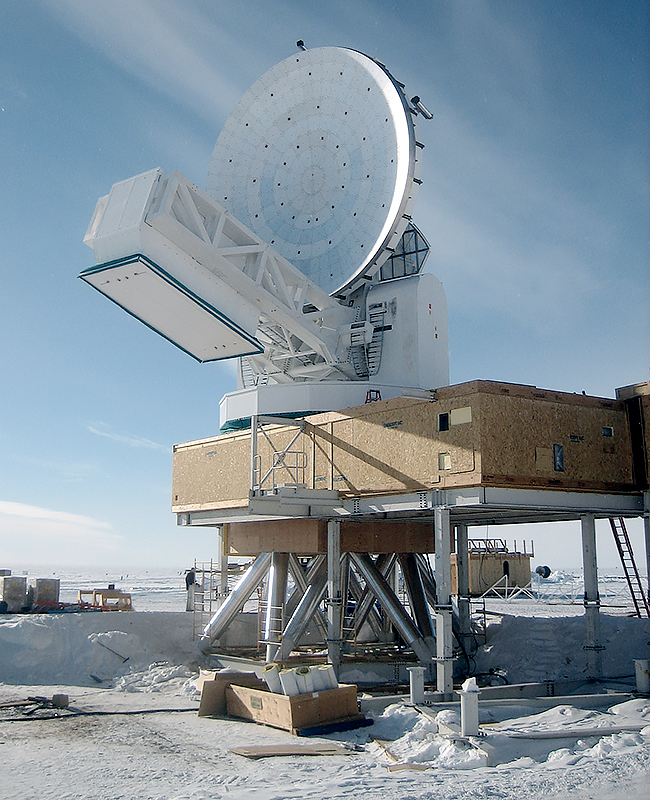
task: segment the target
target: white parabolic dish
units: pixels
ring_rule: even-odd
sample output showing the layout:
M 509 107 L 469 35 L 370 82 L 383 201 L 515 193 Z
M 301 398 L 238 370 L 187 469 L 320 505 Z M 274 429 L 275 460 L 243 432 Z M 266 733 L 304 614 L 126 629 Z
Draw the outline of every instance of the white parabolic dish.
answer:
M 409 220 L 418 180 L 415 135 L 412 113 L 400 86 L 381 64 L 355 50 L 327 47 L 299 52 L 274 66 L 246 92 L 227 120 L 215 146 L 208 173 L 207 193 L 329 294 L 350 291 L 364 275 L 372 274 L 397 244 Z

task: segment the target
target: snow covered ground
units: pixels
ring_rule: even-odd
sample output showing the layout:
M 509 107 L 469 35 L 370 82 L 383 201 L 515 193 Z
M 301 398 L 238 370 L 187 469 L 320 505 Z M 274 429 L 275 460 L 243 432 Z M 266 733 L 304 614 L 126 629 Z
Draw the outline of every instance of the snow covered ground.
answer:
M 612 695 L 591 701 L 583 699 L 498 701 L 481 702 L 481 743 L 490 745 L 495 767 L 473 745 L 438 730 L 438 722 L 454 725 L 458 707 L 416 709 L 402 702 L 372 711 L 374 726 L 324 737 L 350 746 L 350 754 L 330 756 L 286 756 L 253 761 L 229 752 L 233 746 L 308 742 L 281 731 L 233 720 L 198 718 L 195 682 L 200 653 L 192 638 L 192 614 L 151 611 L 0 617 L 0 703 L 63 693 L 69 696 L 71 711 L 46 709 L 27 714 L 24 708 L 0 708 L 0 800 L 91 798 L 98 800 L 253 798 L 260 800 L 360 797 L 407 800 L 478 798 L 592 798 L 600 800 L 647 798 L 650 779 L 650 700 L 632 695 L 633 658 L 650 658 L 650 626 L 647 620 L 630 619 L 614 607 L 603 617 L 604 669 Z M 584 625 L 581 606 L 562 596 L 565 585 L 552 600 L 489 601 L 487 644 L 476 656 L 477 672 L 495 671 L 511 682 L 585 678 Z M 183 604 L 182 574 L 177 574 L 175 590 Z M 145 591 L 137 608 L 147 607 Z

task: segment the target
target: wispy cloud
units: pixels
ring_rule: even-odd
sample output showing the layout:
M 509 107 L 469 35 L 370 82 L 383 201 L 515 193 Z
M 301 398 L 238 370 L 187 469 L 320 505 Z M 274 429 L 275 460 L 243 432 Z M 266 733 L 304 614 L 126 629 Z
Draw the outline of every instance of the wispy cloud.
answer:
M 43 4 L 73 32 L 126 72 L 178 103 L 189 107 L 200 116 L 210 120 L 228 113 L 240 96 L 241 90 L 232 79 L 233 71 L 222 72 L 215 66 L 238 46 L 202 9 L 190 3 L 181 4 L 167 0 L 112 0 L 108 3 L 103 0 L 42 0 Z
M 143 437 L 127 433 L 117 433 L 112 431 L 109 426 L 103 423 L 95 423 L 87 426 L 87 430 L 94 434 L 128 446 L 134 448 L 141 448 L 160 451 L 167 453 L 171 453 L 171 448 Z
M 80 526 L 86 529 L 90 528 L 97 529 L 110 529 L 111 525 L 86 516 L 53 510 L 10 501 L 0 501 L 0 515 L 7 517 L 16 517 L 29 520 L 53 522 L 74 526 Z
M 47 563 L 88 564 L 104 562 L 108 558 L 115 558 L 123 546 L 123 537 L 113 532 L 111 524 L 87 516 L 9 501 L 0 501 L 0 563 L 13 563 L 24 561 Z

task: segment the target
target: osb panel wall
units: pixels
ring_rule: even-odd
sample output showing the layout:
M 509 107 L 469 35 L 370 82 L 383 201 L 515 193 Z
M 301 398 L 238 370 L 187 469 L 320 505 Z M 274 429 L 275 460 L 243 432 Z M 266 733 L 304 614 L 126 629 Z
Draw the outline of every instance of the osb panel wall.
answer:
M 172 510 L 176 512 L 227 507 L 239 507 L 247 504 L 250 479 L 250 433 L 224 436 L 189 445 L 178 446 L 174 449 L 173 460 L 172 491 Z
M 239 555 L 253 556 L 265 552 L 292 552 L 304 555 L 309 555 L 327 552 L 327 524 L 326 520 L 306 519 L 255 521 L 225 524 L 223 528 L 227 552 Z
M 402 398 L 382 401 L 339 412 L 309 416 L 307 430 L 291 448 L 308 454 L 304 480 L 308 488 L 339 490 L 344 497 L 479 485 L 576 489 L 599 491 L 633 491 L 631 444 L 623 402 L 540 390 L 533 387 L 477 381 L 436 391 L 436 403 Z M 173 511 L 246 506 L 250 481 L 250 431 L 174 448 Z M 258 447 L 264 473 L 270 467 L 273 448 L 280 451 L 297 431 L 293 427 L 271 426 L 267 428 L 273 447 L 259 434 Z M 553 444 L 562 445 L 564 471 L 554 470 Z M 449 414 L 449 430 L 438 430 L 440 414 Z M 646 437 L 650 437 L 650 409 L 645 399 Z M 292 482 L 288 473 L 277 472 L 277 483 Z M 614 437 L 603 437 L 604 427 L 613 428 Z
M 264 552 L 292 552 L 302 555 L 313 555 L 327 552 L 327 524 L 325 520 L 307 519 L 252 521 L 224 524 L 227 551 L 232 554 L 251 556 Z M 373 522 L 357 521 L 341 521 L 340 546 L 342 552 L 360 552 L 383 553 L 401 552 L 410 553 L 435 553 L 434 529 L 431 521 L 410 521 L 378 520 Z M 450 531 L 450 545 L 453 549 L 453 531 Z
M 351 496 L 367 494 L 414 491 L 444 486 L 468 485 L 468 473 L 473 473 L 470 479 L 477 480 L 480 463 L 477 457 L 476 427 L 470 423 L 452 426 L 448 431 L 438 433 L 438 414 L 465 405 L 467 401 L 436 403 L 420 401 L 391 400 L 347 410 L 346 414 L 324 415 L 310 419 L 317 429 L 314 436 L 314 471 L 316 488 L 332 488 Z M 440 453 L 448 454 L 448 469 L 440 468 Z
M 644 428 L 644 439 L 646 463 L 646 468 L 650 466 L 647 462 L 650 461 L 650 395 L 644 395 L 641 400 Z
M 469 553 L 469 572 L 470 596 L 481 596 L 504 577 L 506 561 L 508 566 L 508 586 L 525 587 L 531 582 L 530 556 L 516 553 Z M 451 572 L 452 594 L 458 594 L 457 567 L 457 556 L 452 553 L 451 562 Z
M 540 391 L 526 387 L 512 387 L 508 393 L 492 391 L 482 392 L 480 398 L 481 420 L 482 483 L 491 485 L 532 486 L 603 491 L 632 491 L 631 448 L 628 428 L 622 403 L 608 400 Z M 555 469 L 554 445 L 561 445 L 564 470 Z M 613 437 L 603 436 L 603 428 L 612 428 Z

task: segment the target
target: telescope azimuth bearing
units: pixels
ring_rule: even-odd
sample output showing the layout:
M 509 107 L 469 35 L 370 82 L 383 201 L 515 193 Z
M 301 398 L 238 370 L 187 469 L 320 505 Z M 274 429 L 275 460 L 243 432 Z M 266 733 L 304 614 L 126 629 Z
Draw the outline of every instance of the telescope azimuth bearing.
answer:
M 206 192 L 326 292 L 345 296 L 363 282 L 363 277 L 373 275 L 398 244 L 409 220 L 419 180 L 412 112 L 400 85 L 380 63 L 354 50 L 327 47 L 299 52 L 274 66 L 247 91 L 228 118 L 217 141 L 209 167 Z

